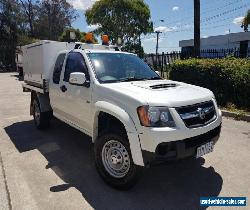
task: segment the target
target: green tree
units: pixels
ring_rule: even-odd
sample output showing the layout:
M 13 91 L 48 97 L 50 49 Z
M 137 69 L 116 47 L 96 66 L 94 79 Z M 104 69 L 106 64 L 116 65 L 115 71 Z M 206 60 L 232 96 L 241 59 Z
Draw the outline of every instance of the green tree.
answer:
M 19 22 L 18 18 L 19 11 L 19 7 L 18 3 L 14 0 L 0 0 L 0 49 L 1 47 L 0 54 L 0 62 L 6 64 L 10 64 L 14 65 L 15 61 L 15 50 L 17 43 L 18 23 Z
M 88 25 L 94 25 L 98 24 L 99 26 L 94 32 L 99 35 L 101 34 L 105 34 L 109 35 L 111 41 L 114 45 L 119 37 L 126 43 L 129 43 L 130 46 L 137 43 L 141 34 L 146 34 L 153 31 L 153 24 L 150 20 L 150 10 L 147 4 L 145 4 L 143 0 L 100 0 L 95 3 L 91 9 L 87 10 L 85 14 Z
M 37 18 L 37 15 L 39 10 L 38 1 L 32 0 L 19 0 L 22 7 L 23 16 L 25 17 L 24 23 L 25 22 L 27 22 L 29 26 L 29 34 L 32 38 L 34 35 L 34 23 Z
M 243 20 L 241 28 L 242 27 L 246 33 L 248 31 L 248 27 L 250 24 L 250 8 L 247 12 L 247 13 Z
M 71 23 L 75 20 L 77 16 L 76 12 L 70 4 L 65 0 L 0 0 L 0 63 L 9 64 L 15 65 L 15 56 L 16 46 L 26 45 L 27 44 L 32 43 L 40 39 L 45 39 L 58 40 L 59 36 L 62 34 L 65 29 L 71 27 Z
M 38 18 L 34 24 L 35 36 L 36 37 L 41 39 L 58 40 L 60 35 L 62 34 L 65 28 L 70 27 L 71 27 L 71 24 L 78 16 L 75 9 L 65 0 L 42 0 L 39 6 Z
M 81 32 L 79 31 L 81 30 L 72 28 L 68 28 L 64 30 L 64 31 L 59 38 L 59 41 L 68 42 L 73 42 L 71 41 L 78 42 L 85 42 L 85 37 L 86 33 L 85 32 Z M 70 36 L 70 32 L 74 32 L 75 34 L 75 38 L 73 41 Z M 95 36 L 93 37 L 94 39 L 94 43 L 98 43 L 98 42 Z
M 137 42 L 132 42 L 134 43 L 128 42 L 126 43 L 122 49 L 122 51 L 124 51 L 131 52 L 136 54 L 141 58 L 145 57 L 144 56 L 144 51 L 143 47 L 142 47 L 140 42 L 139 41 Z
M 77 16 L 76 12 L 70 4 L 65 0 L 45 0 L 41 1 L 35 0 L 18 0 L 21 6 L 23 15 L 25 18 L 24 22 L 26 23 L 26 31 L 29 36 L 34 37 L 40 39 L 48 39 L 57 40 L 66 27 L 70 27 L 73 20 L 75 20 Z
M 22 46 L 37 42 L 38 41 L 40 40 L 38 39 L 34 38 L 24 34 L 18 34 L 17 46 Z
M 59 36 L 59 41 L 68 42 L 76 41 L 80 41 L 82 39 L 82 35 L 79 29 L 67 28 L 69 29 L 64 30 L 64 31 L 60 37 Z M 75 34 L 75 39 L 73 40 L 71 39 L 70 34 L 72 32 L 76 33 Z

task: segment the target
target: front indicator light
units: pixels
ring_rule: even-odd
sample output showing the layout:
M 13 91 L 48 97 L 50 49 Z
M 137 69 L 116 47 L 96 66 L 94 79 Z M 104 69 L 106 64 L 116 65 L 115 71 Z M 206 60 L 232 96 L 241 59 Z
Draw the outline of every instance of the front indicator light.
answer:
M 137 110 L 141 124 L 148 127 L 150 124 L 149 119 L 147 113 L 147 108 L 146 106 L 142 106 L 137 109 Z

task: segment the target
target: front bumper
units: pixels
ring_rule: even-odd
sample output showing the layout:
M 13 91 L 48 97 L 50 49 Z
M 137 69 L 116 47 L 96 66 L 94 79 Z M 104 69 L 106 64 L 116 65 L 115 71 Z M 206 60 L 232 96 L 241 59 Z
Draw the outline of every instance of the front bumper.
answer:
M 176 127 L 172 128 L 166 127 L 147 127 L 141 126 L 139 130 L 139 135 L 141 147 L 142 150 L 145 150 L 149 152 L 155 152 L 158 145 L 162 143 L 172 142 L 186 139 L 201 135 L 207 133 L 212 130 L 220 126 L 222 122 L 222 114 L 220 110 L 216 107 L 216 119 L 210 123 L 201 127 L 193 128 L 188 128 L 180 117 L 180 116 L 174 108 L 169 108 L 169 110 L 175 122 L 176 126 Z
M 166 161 L 182 159 L 189 157 L 193 157 L 196 155 L 196 151 L 198 147 L 208 142 L 213 141 L 215 145 L 218 140 L 220 135 L 221 129 L 221 125 L 219 125 L 219 126 L 208 132 L 200 135 L 182 140 L 172 142 L 168 142 L 160 143 L 157 147 L 155 151 L 156 152 L 151 152 L 144 150 L 142 150 L 142 154 L 145 166 L 146 165 L 148 165 L 154 162 L 161 161 Z

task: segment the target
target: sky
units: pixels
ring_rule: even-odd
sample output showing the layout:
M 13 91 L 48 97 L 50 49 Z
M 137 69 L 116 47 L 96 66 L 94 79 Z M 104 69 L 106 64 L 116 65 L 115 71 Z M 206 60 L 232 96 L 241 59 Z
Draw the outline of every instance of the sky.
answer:
M 193 39 L 193 0 L 144 0 L 149 6 L 151 13 L 151 21 L 153 22 L 155 31 L 161 31 L 159 43 L 159 52 L 168 52 L 180 50 L 179 45 L 179 40 Z M 213 36 L 239 32 L 244 30 L 240 27 L 242 18 L 244 17 L 248 9 L 250 9 L 250 0 L 201 0 L 201 37 Z M 72 26 L 86 32 L 94 29 L 98 26 L 90 26 L 86 23 L 84 14 L 86 9 L 90 8 L 98 0 L 68 0 L 78 12 L 79 16 Z M 156 40 L 156 34 L 152 33 L 142 37 L 142 44 L 146 53 L 151 53 L 155 52 Z

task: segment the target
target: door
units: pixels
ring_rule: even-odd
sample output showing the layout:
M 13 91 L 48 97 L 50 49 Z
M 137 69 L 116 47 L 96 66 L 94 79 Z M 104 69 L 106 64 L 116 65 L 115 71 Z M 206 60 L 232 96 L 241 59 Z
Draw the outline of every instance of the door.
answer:
M 64 67 L 66 53 L 62 53 L 58 55 L 54 68 L 52 78 L 52 80 L 50 80 L 50 86 L 49 91 L 50 99 L 50 103 L 52 107 L 54 114 L 61 114 L 63 107 L 63 97 L 64 95 L 60 88 L 60 81 L 62 76 L 62 70 Z
M 63 101 L 62 111 L 65 118 L 78 127 L 84 130 L 88 133 L 92 132 L 91 127 L 92 129 L 91 106 L 91 90 L 89 73 L 83 56 L 80 52 L 70 52 L 67 57 L 65 68 L 63 75 L 63 78 L 61 77 L 60 85 Z M 72 84 L 69 83 L 70 74 L 74 72 L 78 72 L 85 73 L 86 79 L 87 82 L 81 86 Z

